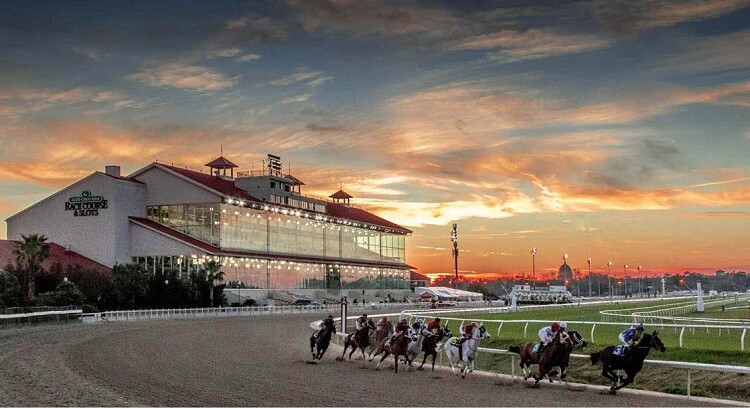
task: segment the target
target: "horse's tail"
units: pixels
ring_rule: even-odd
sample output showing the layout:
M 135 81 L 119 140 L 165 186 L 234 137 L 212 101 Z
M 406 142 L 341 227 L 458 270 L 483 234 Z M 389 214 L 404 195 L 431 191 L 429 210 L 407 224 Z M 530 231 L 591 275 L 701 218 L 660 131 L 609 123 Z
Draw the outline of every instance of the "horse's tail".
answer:
M 592 353 L 590 356 L 590 358 L 592 365 L 595 365 L 599 361 L 600 355 L 599 353 Z
M 520 350 L 521 351 L 519 346 L 512 345 L 508 347 L 508 351 L 520 354 Z

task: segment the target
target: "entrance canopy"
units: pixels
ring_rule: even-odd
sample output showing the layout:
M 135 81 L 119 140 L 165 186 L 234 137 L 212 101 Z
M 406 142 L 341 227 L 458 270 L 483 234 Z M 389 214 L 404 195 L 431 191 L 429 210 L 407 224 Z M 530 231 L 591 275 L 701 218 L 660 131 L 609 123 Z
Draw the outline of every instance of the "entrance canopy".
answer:
M 415 294 L 423 298 L 429 297 L 430 296 L 436 298 L 440 301 L 479 301 L 483 300 L 483 294 L 481 293 L 473 292 L 445 287 L 415 287 Z

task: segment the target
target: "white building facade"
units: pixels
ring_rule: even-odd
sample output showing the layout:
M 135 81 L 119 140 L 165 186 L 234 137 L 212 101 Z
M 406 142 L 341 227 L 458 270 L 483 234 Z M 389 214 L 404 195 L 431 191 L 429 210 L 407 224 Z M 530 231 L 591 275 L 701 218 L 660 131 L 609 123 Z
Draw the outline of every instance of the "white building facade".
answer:
M 220 260 L 226 280 L 233 281 L 238 287 L 256 289 L 409 289 L 409 267 L 405 262 L 405 240 L 411 231 L 349 204 L 349 200 L 324 201 L 303 196 L 300 192 L 301 181 L 292 176 L 282 174 L 278 165 L 256 173 L 234 176 L 232 163 L 221 157 L 206 165 L 212 169 L 209 174 L 153 162 L 125 178 L 116 166 L 107 166 L 104 172 L 96 172 L 6 219 L 9 240 L 20 240 L 22 235 L 43 234 L 51 241 L 105 265 L 137 262 L 153 273 L 186 278 L 208 260 Z M 335 197 L 348 196 L 340 190 Z M 232 169 L 232 176 L 226 176 L 226 169 Z

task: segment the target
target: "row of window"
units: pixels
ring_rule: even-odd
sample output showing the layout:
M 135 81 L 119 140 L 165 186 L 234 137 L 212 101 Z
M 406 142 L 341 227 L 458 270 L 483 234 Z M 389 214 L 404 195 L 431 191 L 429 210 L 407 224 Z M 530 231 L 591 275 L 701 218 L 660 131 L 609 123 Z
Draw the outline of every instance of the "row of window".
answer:
M 224 281 L 232 281 L 241 287 L 261 289 L 409 289 L 409 271 L 401 269 L 365 267 L 341 264 L 325 264 L 249 258 L 231 257 L 221 258 Z M 201 267 L 210 257 L 191 255 L 179 255 L 177 256 L 162 256 L 134 257 L 133 261 L 152 273 L 173 274 L 182 279 L 188 279 L 190 273 L 197 273 Z
M 347 259 L 356 259 L 405 263 L 405 235 L 381 232 L 358 227 L 341 225 L 297 216 L 272 213 L 264 211 L 238 207 L 227 204 L 216 203 L 210 204 L 167 205 L 148 207 L 148 217 L 154 221 L 162 223 L 186 234 L 226 249 L 235 249 L 285 254 L 323 256 L 330 258 Z

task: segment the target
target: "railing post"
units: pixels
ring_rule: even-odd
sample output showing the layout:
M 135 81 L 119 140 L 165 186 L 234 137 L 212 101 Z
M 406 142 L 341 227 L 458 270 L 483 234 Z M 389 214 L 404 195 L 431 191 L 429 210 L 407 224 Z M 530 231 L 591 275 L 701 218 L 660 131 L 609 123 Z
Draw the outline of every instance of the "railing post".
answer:
M 527 338 L 527 329 L 529 324 L 527 321 L 524 328 L 524 338 Z
M 745 340 L 747 329 L 743 329 L 741 337 L 741 350 L 744 351 L 745 349 Z
M 594 334 L 596 326 L 596 324 L 594 324 L 592 325 L 591 334 L 591 342 L 593 343 L 595 342 L 594 338 Z
M 683 336 L 685 331 L 685 327 L 683 326 L 681 329 L 679 337 L 679 347 L 682 348 L 683 346 Z
M 504 322 L 500 322 L 499 325 L 497 332 L 497 336 L 499 337 L 500 331 L 502 327 L 503 323 Z
M 690 397 L 691 395 L 691 375 L 690 370 L 687 370 L 687 396 Z
M 515 358 L 512 354 L 511 356 L 511 376 L 514 377 L 515 377 Z

